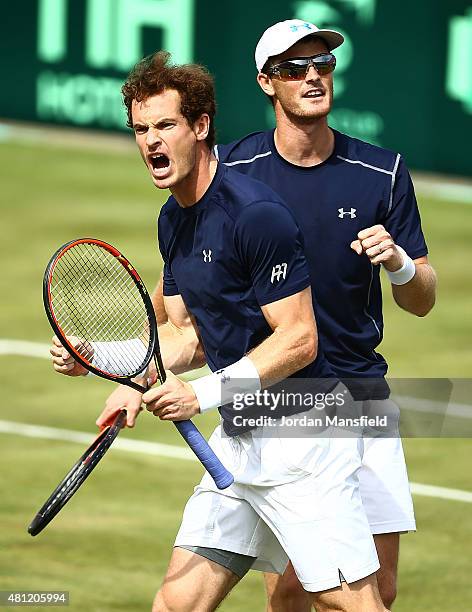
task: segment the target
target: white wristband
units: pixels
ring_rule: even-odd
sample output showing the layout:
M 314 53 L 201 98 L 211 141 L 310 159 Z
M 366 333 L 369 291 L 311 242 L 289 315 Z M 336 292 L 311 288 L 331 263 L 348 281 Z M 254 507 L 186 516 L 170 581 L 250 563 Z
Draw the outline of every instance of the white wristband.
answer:
M 414 277 L 416 273 L 416 269 L 415 265 L 413 261 L 407 254 L 402 247 L 396 245 L 397 250 L 402 254 L 403 263 L 402 267 L 398 270 L 393 272 L 386 270 L 389 277 L 391 283 L 395 285 L 403 285 L 409 282 Z
M 222 405 L 222 387 L 233 381 L 243 381 L 244 389 L 237 389 L 245 393 L 255 393 L 261 389 L 261 385 L 259 375 L 256 367 L 249 357 L 245 356 L 237 362 L 209 375 L 190 381 L 190 384 L 193 388 L 199 404 L 201 413 L 217 408 Z
M 119 375 L 125 375 L 135 367 L 143 363 L 147 353 L 147 348 L 139 338 L 136 338 L 128 340 L 105 342 L 90 342 L 93 352 L 92 365 L 100 370 L 107 371 L 111 371 Z M 135 376 L 143 375 L 147 370 L 146 369 Z

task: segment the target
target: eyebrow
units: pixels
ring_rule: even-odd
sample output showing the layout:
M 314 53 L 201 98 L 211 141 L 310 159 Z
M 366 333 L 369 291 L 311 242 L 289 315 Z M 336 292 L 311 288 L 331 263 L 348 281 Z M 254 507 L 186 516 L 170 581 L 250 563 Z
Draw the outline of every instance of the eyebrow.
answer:
M 155 127 L 159 127 L 166 123 L 173 122 L 177 122 L 177 119 L 174 117 L 165 117 L 160 119 L 156 122 L 151 123 L 151 125 Z M 140 122 L 136 122 L 132 125 L 134 129 L 139 128 L 145 128 L 149 126 Z
M 164 117 L 155 123 L 153 123 L 153 125 L 158 126 L 164 123 L 172 122 L 176 122 L 177 120 L 177 118 L 173 117 Z

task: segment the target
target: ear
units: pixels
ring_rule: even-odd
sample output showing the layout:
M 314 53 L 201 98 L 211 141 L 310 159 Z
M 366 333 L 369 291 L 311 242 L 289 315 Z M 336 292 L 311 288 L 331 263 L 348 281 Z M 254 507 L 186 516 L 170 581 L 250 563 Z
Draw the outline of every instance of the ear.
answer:
M 273 96 L 275 95 L 275 91 L 272 84 L 270 77 L 265 74 L 260 72 L 257 76 L 257 81 L 259 85 L 266 95 Z
M 198 141 L 204 141 L 207 137 L 209 132 L 210 126 L 210 118 L 208 114 L 204 113 L 199 118 L 194 125 L 194 132 Z

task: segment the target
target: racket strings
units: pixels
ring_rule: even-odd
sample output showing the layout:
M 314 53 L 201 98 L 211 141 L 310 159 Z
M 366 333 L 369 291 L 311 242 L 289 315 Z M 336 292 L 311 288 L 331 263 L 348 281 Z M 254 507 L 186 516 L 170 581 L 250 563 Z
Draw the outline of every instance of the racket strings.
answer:
M 81 342 L 75 347 L 75 351 L 94 366 L 110 374 L 126 376 L 133 375 L 143 369 L 147 362 L 148 351 L 151 339 L 148 315 L 140 292 L 129 272 L 115 256 L 97 244 L 78 243 L 64 252 L 55 265 L 50 282 L 50 299 L 51 307 L 57 322 L 64 336 L 76 338 Z
M 128 301 L 127 307 L 124 311 L 121 303 L 122 297 L 122 292 L 115 292 L 116 283 L 123 283 L 123 278 L 115 274 L 106 280 L 114 282 L 105 288 L 101 282 L 92 284 L 89 277 L 84 274 L 77 276 L 71 267 L 66 278 L 58 278 L 58 286 L 63 290 L 56 296 L 63 299 L 57 301 L 58 313 L 65 321 L 68 316 L 70 322 L 82 329 L 90 330 L 98 340 L 109 341 L 115 340 L 117 326 L 125 337 L 130 334 L 134 334 L 136 327 L 136 318 L 135 313 L 131 311 L 132 304 Z M 90 294 L 98 303 L 98 310 L 91 312 L 90 307 Z M 138 295 L 136 306 L 138 310 L 138 322 L 143 303 L 137 291 Z M 131 294 L 130 298 L 137 298 Z M 125 276 L 125 280 L 131 280 Z M 72 278 L 73 283 L 69 284 Z
M 86 329 L 90 329 L 99 340 L 115 340 L 117 326 L 124 336 L 135 331 L 138 321 L 138 331 L 143 331 L 140 325 L 143 306 L 139 293 L 128 274 L 119 263 L 113 258 L 106 263 L 118 263 L 113 269 L 96 266 L 96 262 L 87 262 L 92 264 L 91 269 L 85 269 L 79 276 L 76 269 L 65 260 L 63 264 L 68 274 L 64 277 L 57 277 L 58 284 L 62 289 L 62 306 L 66 308 L 64 313 L 74 318 L 73 322 Z M 91 300 L 96 308 L 95 312 L 90 309 Z M 126 305 L 123 309 L 123 299 L 126 295 Z M 132 302 L 134 298 L 134 309 Z
M 124 325 L 118 319 L 117 323 L 121 326 L 121 335 L 118 341 L 114 328 L 103 326 L 99 337 L 105 337 L 105 341 L 94 341 L 86 342 L 78 348 L 79 353 L 89 362 L 93 351 L 93 365 L 112 374 L 127 375 L 136 370 L 138 364 L 142 364 L 145 359 L 149 338 L 136 336 L 143 330 L 141 325 L 138 330 L 133 326 Z M 76 336 L 82 339 L 89 337 L 94 337 L 87 326 L 87 321 L 82 321 L 82 325 L 66 326 L 66 334 Z M 92 318 L 89 322 L 96 329 L 96 323 Z M 120 338 L 131 338 L 124 341 Z

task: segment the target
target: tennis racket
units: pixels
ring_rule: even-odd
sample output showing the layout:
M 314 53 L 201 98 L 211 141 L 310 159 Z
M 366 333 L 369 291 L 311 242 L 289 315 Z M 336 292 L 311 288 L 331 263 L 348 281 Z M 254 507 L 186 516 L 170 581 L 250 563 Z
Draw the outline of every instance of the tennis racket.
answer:
M 103 378 L 123 384 L 143 393 L 148 389 L 132 379 L 146 370 L 151 360 L 154 359 L 159 380 L 164 384 L 166 377 L 159 346 L 156 320 L 151 300 L 142 280 L 132 265 L 116 248 L 100 240 L 85 238 L 71 241 L 60 247 L 50 260 L 45 272 L 43 287 L 44 306 L 49 320 L 57 336 L 73 357 L 89 371 Z M 232 475 L 223 465 L 191 420 L 173 422 L 179 432 L 212 477 L 220 490 L 226 488 L 234 482 Z
M 117 436 L 126 421 L 126 410 L 121 410 L 115 418 L 112 424 L 106 427 L 98 436 L 90 446 L 69 471 L 52 493 L 38 512 L 29 526 L 27 531 L 33 536 L 39 534 L 51 521 L 72 497 L 90 474 L 102 458 Z

